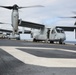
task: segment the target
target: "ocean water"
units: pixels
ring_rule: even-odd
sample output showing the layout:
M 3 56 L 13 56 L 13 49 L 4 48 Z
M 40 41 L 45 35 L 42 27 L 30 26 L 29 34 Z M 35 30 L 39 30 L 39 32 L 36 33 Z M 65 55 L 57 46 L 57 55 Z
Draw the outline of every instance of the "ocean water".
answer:
M 76 44 L 76 40 L 65 40 L 64 43 L 75 44 Z

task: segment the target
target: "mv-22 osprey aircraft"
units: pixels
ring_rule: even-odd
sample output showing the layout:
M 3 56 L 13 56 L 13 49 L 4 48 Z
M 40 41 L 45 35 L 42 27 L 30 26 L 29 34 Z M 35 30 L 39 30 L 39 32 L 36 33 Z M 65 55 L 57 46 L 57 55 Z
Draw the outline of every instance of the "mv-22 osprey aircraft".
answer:
M 38 41 L 50 41 L 50 43 L 54 43 L 56 41 L 60 43 L 58 44 L 63 44 L 64 42 L 65 39 L 66 41 L 66 36 L 64 31 L 74 31 L 75 29 L 75 38 L 76 36 L 76 26 L 57 26 L 53 27 L 52 25 L 52 27 L 48 27 L 45 25 L 31 22 L 21 21 L 21 26 L 32 28 L 31 35 L 33 39 L 33 41 L 37 42 Z M 39 29 L 37 30 L 34 29 Z
M 37 6 L 33 6 L 23 7 L 19 7 L 19 6 L 15 4 L 16 5 L 10 6 L 0 6 L 0 7 L 10 9 L 11 10 L 12 8 L 12 21 L 13 33 L 12 38 L 16 38 L 15 34 L 19 33 L 18 32 L 18 26 L 29 27 L 29 28 L 38 29 L 38 31 L 36 32 L 32 30 L 31 32 L 33 39 L 33 41 L 46 41 L 46 40 L 51 42 L 49 43 L 54 43 L 54 41 L 58 41 L 61 45 L 65 39 L 66 39 L 64 31 L 74 31 L 72 30 L 76 29 L 76 27 L 74 26 L 68 26 L 70 27 L 66 26 L 67 27 L 63 26 L 57 26 L 53 28 L 54 27 L 50 28 L 47 28 L 45 25 L 36 23 L 29 22 L 25 21 L 19 20 L 19 14 L 18 10 L 22 8 L 36 7 L 44 7 L 39 5 Z
M 25 8 L 36 7 L 44 7 L 40 5 L 31 6 L 23 7 L 19 7 L 19 6 L 15 4 L 16 5 L 10 6 L 0 6 L 0 7 L 12 10 L 12 14 L 11 18 L 12 24 L 11 24 L 13 28 L 13 32 L 11 36 L 9 37 L 11 38 L 15 38 L 20 37 L 16 34 L 18 34 L 18 26 L 20 25 L 21 27 L 21 20 L 19 20 L 19 9 Z M 26 30 L 26 32 L 27 32 L 27 31 Z

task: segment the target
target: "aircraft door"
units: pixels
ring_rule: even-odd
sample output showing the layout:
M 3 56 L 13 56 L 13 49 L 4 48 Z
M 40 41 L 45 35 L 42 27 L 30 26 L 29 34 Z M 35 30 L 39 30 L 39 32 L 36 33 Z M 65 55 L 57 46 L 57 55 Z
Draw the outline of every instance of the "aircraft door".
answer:
M 50 37 L 50 29 L 47 29 L 47 39 L 51 38 Z
M 56 34 L 56 32 L 54 28 L 51 32 L 50 40 L 55 40 Z

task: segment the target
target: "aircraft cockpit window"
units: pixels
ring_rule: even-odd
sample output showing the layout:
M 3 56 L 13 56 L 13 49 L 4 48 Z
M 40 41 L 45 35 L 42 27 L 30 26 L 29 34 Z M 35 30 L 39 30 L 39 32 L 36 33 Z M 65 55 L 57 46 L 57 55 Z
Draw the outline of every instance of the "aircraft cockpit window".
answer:
M 61 30 L 61 33 L 64 33 L 64 30 Z
M 59 33 L 64 33 L 64 30 L 60 28 L 58 28 L 55 30 Z
M 52 30 L 51 34 L 52 32 L 52 34 L 56 32 L 53 30 Z

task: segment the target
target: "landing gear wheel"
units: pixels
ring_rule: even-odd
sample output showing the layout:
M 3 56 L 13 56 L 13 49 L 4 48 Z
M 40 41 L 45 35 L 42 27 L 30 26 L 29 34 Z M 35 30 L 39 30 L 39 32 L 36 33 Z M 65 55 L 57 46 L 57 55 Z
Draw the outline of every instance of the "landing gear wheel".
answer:
M 54 41 L 50 41 L 50 43 L 54 43 Z
M 60 38 L 59 44 L 63 44 L 62 40 Z
M 37 42 L 37 40 L 35 39 L 33 39 L 33 42 Z

